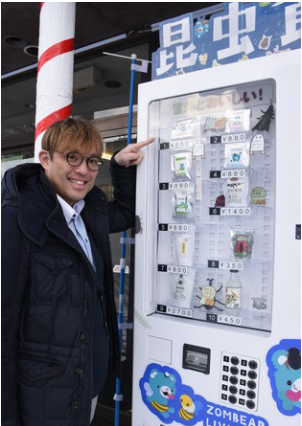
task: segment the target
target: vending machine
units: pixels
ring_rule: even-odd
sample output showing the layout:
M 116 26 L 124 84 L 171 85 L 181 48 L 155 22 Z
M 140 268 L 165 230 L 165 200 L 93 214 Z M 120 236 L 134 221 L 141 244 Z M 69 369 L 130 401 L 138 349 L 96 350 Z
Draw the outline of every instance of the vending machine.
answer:
M 136 237 L 133 404 L 133 426 L 195 425 L 204 426 L 299 426 L 301 419 L 300 267 L 301 253 L 300 197 L 301 193 L 301 135 L 300 50 L 283 53 L 181 75 L 140 85 L 138 107 L 138 141 L 154 135 L 156 141 L 146 148 L 144 162 L 139 166 L 137 174 L 137 217 L 139 228 Z

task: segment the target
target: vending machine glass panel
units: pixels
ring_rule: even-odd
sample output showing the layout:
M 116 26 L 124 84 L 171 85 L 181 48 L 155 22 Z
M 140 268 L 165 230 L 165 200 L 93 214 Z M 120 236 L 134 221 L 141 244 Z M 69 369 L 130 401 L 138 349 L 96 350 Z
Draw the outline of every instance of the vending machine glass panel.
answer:
M 154 273 L 156 311 L 163 314 L 179 316 L 214 323 L 266 331 L 271 331 L 274 258 L 275 200 L 275 135 L 276 85 L 274 80 L 268 79 L 262 81 L 205 91 L 151 102 L 149 109 L 149 132 L 157 137 L 159 142 L 158 159 L 157 238 L 156 269 Z

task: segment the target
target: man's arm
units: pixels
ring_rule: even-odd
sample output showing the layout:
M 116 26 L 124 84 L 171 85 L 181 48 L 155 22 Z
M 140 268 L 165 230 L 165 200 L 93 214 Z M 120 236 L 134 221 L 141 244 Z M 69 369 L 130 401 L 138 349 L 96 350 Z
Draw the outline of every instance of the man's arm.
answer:
M 144 157 L 142 149 L 153 142 L 155 138 L 149 138 L 148 140 L 141 142 L 127 145 L 124 149 L 118 152 L 111 160 L 110 169 L 114 191 L 114 198 L 115 200 L 108 205 L 109 232 L 120 232 L 132 227 L 135 223 L 135 205 L 136 167 L 129 167 L 139 165 Z
M 2 209 L 1 248 L 2 246 L 1 267 L 1 284 L 2 292 L 1 296 L 2 306 L 1 312 L 2 318 L 2 345 L 1 349 L 2 359 L 2 368 L 1 372 L 2 388 L 1 392 L 2 396 L 2 410 L 1 415 L 2 419 L 1 426 L 18 426 L 21 424 L 19 413 L 17 390 L 17 338 L 20 325 L 21 307 L 23 296 L 24 288 L 27 278 L 27 258 L 23 236 L 20 230 L 15 212 L 8 208 Z

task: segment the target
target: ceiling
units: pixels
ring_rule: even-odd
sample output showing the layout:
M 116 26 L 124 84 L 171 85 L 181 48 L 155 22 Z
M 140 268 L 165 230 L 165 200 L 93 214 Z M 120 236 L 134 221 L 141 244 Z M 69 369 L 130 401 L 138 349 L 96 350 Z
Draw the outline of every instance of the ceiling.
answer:
M 104 55 L 103 51 L 129 56 L 134 53 L 141 59 L 151 59 L 151 53 L 159 47 L 158 34 L 158 23 L 164 20 L 203 9 L 208 13 L 218 7 L 222 7 L 222 3 L 207 2 L 185 3 L 132 3 L 76 2 L 74 76 L 74 85 L 80 85 L 83 74 L 94 72 L 93 84 L 82 91 L 75 89 L 73 100 L 73 115 L 80 115 L 92 119 L 95 112 L 128 105 L 130 73 L 130 62 L 120 58 Z M 33 145 L 34 137 L 37 50 L 39 35 L 39 22 L 40 2 L 1 2 L 2 59 L 1 63 L 2 83 L 2 153 L 19 152 Z M 150 74 L 142 74 L 136 73 L 136 84 L 150 79 Z M 6 44 L 7 36 L 14 36 L 11 40 L 15 46 Z M 108 82 L 116 82 L 116 87 L 107 87 Z M 35 56 L 30 56 L 24 52 L 24 47 L 29 53 Z M 117 37 L 116 42 L 109 41 L 113 37 Z

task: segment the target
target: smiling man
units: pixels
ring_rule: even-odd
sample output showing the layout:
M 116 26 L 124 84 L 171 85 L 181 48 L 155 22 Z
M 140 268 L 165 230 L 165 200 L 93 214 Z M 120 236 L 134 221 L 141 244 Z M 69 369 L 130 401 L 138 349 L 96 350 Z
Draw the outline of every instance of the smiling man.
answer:
M 109 233 L 123 231 L 134 225 L 136 167 L 143 158 L 142 148 L 152 142 L 153 138 L 143 142 L 128 145 L 111 159 L 110 168 L 114 190 L 114 201 L 108 202 L 103 192 L 94 185 L 102 163 L 102 140 L 96 128 L 87 120 L 69 118 L 54 124 L 45 132 L 39 157 L 41 164 L 22 165 L 8 171 L 2 180 L 2 426 L 62 426 L 88 426 L 93 417 L 97 397 L 105 382 L 108 368 L 112 368 L 120 376 L 118 329 L 116 321 Z

